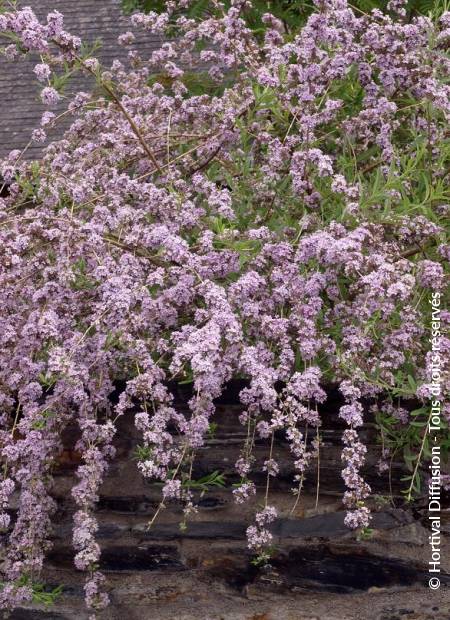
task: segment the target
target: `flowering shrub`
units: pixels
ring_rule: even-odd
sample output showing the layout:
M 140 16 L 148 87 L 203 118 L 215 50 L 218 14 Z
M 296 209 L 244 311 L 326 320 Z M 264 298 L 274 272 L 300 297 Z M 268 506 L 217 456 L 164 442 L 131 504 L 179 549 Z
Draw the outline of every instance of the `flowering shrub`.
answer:
M 420 458 L 426 454 L 427 406 L 408 414 L 400 399 L 415 397 L 424 403 L 432 396 L 428 309 L 430 296 L 444 293 L 444 266 L 449 256 L 443 225 L 448 216 L 450 147 L 448 138 L 450 13 L 406 21 L 401 0 L 391 1 L 387 14 L 354 12 L 344 0 L 315 0 L 315 10 L 301 30 L 286 34 L 282 21 L 265 13 L 263 39 L 248 28 L 242 14 L 249 3 L 236 0 L 198 19 L 176 12 L 189 2 L 167 2 L 165 12 L 132 15 L 132 27 L 174 36 L 146 59 L 133 48 L 133 32 L 123 33 L 118 44 L 130 47 L 128 62 L 102 67 L 63 26 L 63 16 L 53 11 L 42 24 L 28 8 L 0 13 L 0 28 L 8 57 L 30 52 L 41 55 L 34 72 L 43 85 L 41 100 L 51 108 L 65 95 L 58 89 L 66 72 L 83 71 L 96 78 L 93 92 L 67 95 L 67 112 L 57 116 L 49 109 L 30 139 L 45 142 L 47 128 L 69 113 L 75 118 L 62 139 L 47 146 L 41 161 L 28 163 L 17 150 L 0 163 L 8 194 L 0 203 L 1 309 L 0 395 L 3 472 L 0 525 L 5 545 L 4 583 L 0 596 L 3 607 L 11 608 L 32 597 L 32 583 L 42 566 L 51 527 L 51 470 L 61 448 L 61 433 L 71 419 L 81 428 L 78 448 L 83 458 L 72 494 L 77 505 L 73 535 L 76 568 L 87 571 L 86 602 L 94 614 L 107 605 L 94 512 L 100 486 L 111 458 L 116 419 L 132 408 L 142 438 L 138 468 L 145 478 L 163 483 L 161 505 L 173 499 L 184 503 L 186 518 L 195 510 L 195 497 L 186 477 L 214 419 L 214 402 L 230 379 L 240 377 L 249 381 L 240 396 L 244 409 L 240 419 L 248 434 L 235 468 L 241 481 L 232 493 L 242 503 L 257 492 L 252 476 L 254 440 L 267 440 L 266 486 L 263 504 L 248 532 L 249 547 L 264 558 L 271 541 L 270 523 L 278 516 L 270 501 L 270 482 L 278 473 L 273 434 L 283 432 L 290 446 L 296 473 L 294 493 L 299 498 L 306 470 L 321 448 L 319 404 L 326 400 L 325 384 L 338 383 L 345 403 L 336 413 L 346 422 L 342 454 L 347 526 L 356 529 L 369 525 L 369 487 L 360 474 L 366 450 L 357 433 L 370 403 L 384 440 L 381 466 L 400 450 L 407 448 L 412 470 L 410 492 L 418 483 Z M 174 409 L 167 380 L 191 381 L 194 388 L 187 415 Z M 117 405 L 112 406 L 110 397 L 117 379 L 127 383 Z M 206 78 L 203 92 L 192 86 L 187 68 Z M 8 508 L 14 492 L 18 498 L 17 518 L 12 522 Z M 443 356 L 450 343 L 442 337 Z

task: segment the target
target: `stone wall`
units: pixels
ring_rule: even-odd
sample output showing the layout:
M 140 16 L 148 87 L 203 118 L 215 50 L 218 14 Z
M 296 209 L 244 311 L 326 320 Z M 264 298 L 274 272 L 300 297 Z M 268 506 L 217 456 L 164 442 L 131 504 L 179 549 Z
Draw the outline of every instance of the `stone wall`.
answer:
M 112 604 L 102 618 L 136 620 L 313 620 L 389 620 L 450 619 L 450 577 L 443 577 L 441 590 L 432 593 L 427 587 L 428 534 L 420 501 L 407 509 L 399 493 L 400 464 L 394 465 L 393 485 L 394 503 L 374 503 L 373 537 L 360 542 L 343 524 L 340 442 L 342 427 L 336 416 L 338 403 L 336 394 L 330 393 L 329 405 L 322 411 L 324 448 L 321 453 L 319 500 L 316 508 L 316 470 L 310 472 L 302 499 L 292 515 L 293 497 L 290 490 L 293 471 L 286 444 L 278 437 L 275 448 L 282 472 L 271 492 L 271 501 L 281 508 L 281 516 L 273 528 L 277 551 L 270 568 L 259 569 L 252 565 L 245 541 L 245 530 L 256 505 L 237 506 L 232 502 L 230 489 L 210 491 L 199 500 L 199 510 L 183 533 L 179 527 L 181 506 L 170 504 L 149 531 L 147 525 L 160 500 L 160 487 L 146 483 L 137 473 L 133 452 L 139 439 L 133 425 L 133 413 L 120 420 L 116 456 L 102 489 L 97 515 L 99 522 L 98 538 L 103 550 L 101 569 L 107 574 Z M 84 620 L 89 617 L 83 606 L 83 574 L 74 569 L 71 543 L 71 515 L 74 508 L 70 499 L 70 490 L 79 456 L 72 450 L 77 431 L 68 429 L 67 446 L 56 473 L 53 493 L 59 504 L 53 546 L 43 578 L 50 588 L 63 583 L 63 594 L 51 609 L 35 607 L 14 611 L 13 620 Z M 199 453 L 194 469 L 197 478 L 215 470 L 223 472 L 229 485 L 236 481 L 233 468 L 243 436 L 237 417 L 236 390 L 232 390 L 219 402 L 217 415 L 218 431 Z M 370 422 L 361 431 L 369 447 L 365 474 L 376 493 L 387 494 L 388 480 L 377 476 L 375 466 L 380 452 Z M 256 471 L 267 456 L 267 447 L 261 444 L 256 449 Z M 179 392 L 177 406 L 185 408 L 186 394 Z M 443 556 L 450 559 L 449 545 L 446 541 Z M 256 480 L 262 485 L 266 481 L 256 475 Z M 443 569 L 450 571 L 448 560 Z

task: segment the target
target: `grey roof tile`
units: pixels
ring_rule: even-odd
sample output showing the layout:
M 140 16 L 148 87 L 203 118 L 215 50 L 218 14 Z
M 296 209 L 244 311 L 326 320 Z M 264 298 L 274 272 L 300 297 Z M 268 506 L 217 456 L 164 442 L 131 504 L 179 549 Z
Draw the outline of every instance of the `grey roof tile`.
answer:
M 39 61 L 38 56 L 31 54 L 21 60 L 9 61 L 0 55 L 0 157 L 4 157 L 13 149 L 23 149 L 30 139 L 31 131 L 39 125 L 41 116 L 45 109 L 39 98 L 40 87 L 33 72 L 34 65 Z M 21 6 L 30 6 L 39 18 L 45 18 L 50 11 L 57 10 L 64 14 L 65 28 L 71 33 L 80 36 L 82 40 L 92 44 L 98 39 L 101 43 L 101 48 L 95 53 L 107 67 L 114 59 L 125 60 L 128 50 L 117 44 L 117 36 L 130 28 L 129 18 L 122 13 L 120 0 L 24 0 Z M 135 33 L 137 37 L 135 46 L 144 57 L 160 46 L 162 38 L 148 33 Z M 91 85 L 89 78 L 77 77 L 70 82 L 69 87 L 70 91 L 89 90 Z M 42 145 L 32 145 L 27 151 L 26 158 L 31 159 L 40 158 Z M 60 137 L 69 120 L 62 124 L 48 136 L 52 139 Z

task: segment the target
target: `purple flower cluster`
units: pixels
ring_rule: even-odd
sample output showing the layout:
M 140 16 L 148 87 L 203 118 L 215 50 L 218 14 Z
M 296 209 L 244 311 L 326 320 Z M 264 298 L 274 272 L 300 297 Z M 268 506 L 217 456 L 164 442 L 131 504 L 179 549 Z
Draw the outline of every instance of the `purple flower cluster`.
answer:
M 342 474 L 347 490 L 344 495 L 344 503 L 349 510 L 345 519 L 346 524 L 353 529 L 367 527 L 370 520 L 370 514 L 368 508 L 364 505 L 364 501 L 370 493 L 370 488 L 364 481 L 359 472 L 365 460 L 366 448 L 358 439 L 358 434 L 352 429 L 344 431 L 343 439 L 344 447 L 342 454 L 342 459 L 345 464 Z
M 268 547 L 271 543 L 273 539 L 273 536 L 268 527 L 277 517 L 277 511 L 275 507 L 271 506 L 266 506 L 262 511 L 256 513 L 255 520 L 256 524 L 248 527 L 247 530 L 247 536 L 250 549 L 252 549 L 259 553 Z

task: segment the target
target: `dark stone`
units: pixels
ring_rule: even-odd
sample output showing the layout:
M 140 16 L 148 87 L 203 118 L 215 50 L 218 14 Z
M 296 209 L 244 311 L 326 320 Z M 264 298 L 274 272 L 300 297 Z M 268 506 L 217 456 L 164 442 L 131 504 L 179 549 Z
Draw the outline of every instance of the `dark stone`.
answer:
M 349 533 L 349 529 L 344 525 L 345 511 L 339 512 L 327 513 L 304 519 L 280 519 L 275 522 L 272 527 L 272 532 L 276 535 L 282 538 L 335 538 Z M 372 529 L 391 529 L 401 525 L 410 523 L 414 520 L 411 514 L 402 510 L 394 510 L 390 512 L 384 512 L 374 513 L 371 525 Z
M 289 588 L 307 588 L 311 590 L 341 593 L 349 593 L 359 590 L 367 590 L 372 587 L 408 586 L 420 583 L 425 583 L 424 577 L 427 573 L 421 569 L 405 562 L 365 553 L 353 553 L 331 550 L 326 547 L 295 548 L 284 557 L 280 557 L 270 562 L 273 566 L 282 576 L 285 583 Z
M 274 591 L 281 593 L 300 591 L 308 591 L 347 594 L 369 590 L 371 588 L 388 588 L 418 585 L 427 586 L 427 567 L 400 560 L 372 554 L 360 546 L 332 547 L 325 545 L 316 546 L 296 547 L 288 551 L 280 553 L 270 560 L 270 564 L 258 569 L 251 562 L 248 554 L 226 554 L 215 559 L 212 566 L 206 571 L 210 578 L 222 580 L 232 587 L 244 592 L 251 585 L 265 591 Z M 410 609 L 401 608 L 386 610 L 400 617 L 410 613 Z M 450 576 L 446 575 L 442 582 L 450 581 Z
M 186 531 L 181 531 L 178 523 L 158 523 L 149 530 L 145 522 L 132 527 L 132 533 L 143 538 L 158 540 L 191 539 L 215 539 L 244 540 L 246 529 L 248 524 L 244 522 L 218 521 L 199 521 L 188 523 Z M 330 539 L 349 534 L 350 530 L 344 524 L 345 511 L 333 513 L 327 513 L 304 519 L 278 519 L 272 526 L 271 530 L 275 536 L 282 538 L 323 538 Z M 403 524 L 412 522 L 412 516 L 407 512 L 400 510 L 393 510 L 392 512 L 374 513 L 372 524 L 373 529 L 391 529 Z
M 101 539 L 112 539 L 121 537 L 125 532 L 129 532 L 131 528 L 129 526 L 116 524 L 112 523 L 106 524 L 100 524 L 96 534 L 96 538 Z
M 200 499 L 197 503 L 197 507 L 204 509 L 214 509 L 222 507 L 228 503 L 223 499 L 215 497 L 207 496 Z
M 181 531 L 178 523 L 168 524 L 158 524 L 148 530 L 146 524 L 141 524 L 133 527 L 133 533 L 138 534 L 143 537 L 147 538 L 165 540 L 181 539 L 185 538 L 190 539 L 218 539 L 241 540 L 245 538 L 245 533 L 247 525 L 243 522 L 234 522 L 212 521 L 204 522 L 191 522 L 185 531 Z
M 114 497 L 107 497 L 101 496 L 97 505 L 97 511 L 109 511 L 127 514 L 129 513 L 146 514 L 157 507 L 157 502 L 152 501 L 145 497 L 130 496 Z
M 175 547 L 160 546 L 140 547 L 118 547 L 106 548 L 102 553 L 100 564 L 100 569 L 108 571 L 159 571 L 163 570 L 176 571 L 184 571 L 185 567 L 181 560 Z
M 212 566 L 208 568 L 206 572 L 209 579 L 218 580 L 225 582 L 229 586 L 241 592 L 247 584 L 254 582 L 259 573 L 259 569 L 255 565 L 250 563 L 248 553 L 235 552 L 231 555 L 225 554 L 215 558 Z
M 181 571 L 186 569 L 179 556 L 176 547 L 168 546 L 137 546 L 133 543 L 129 546 L 109 546 L 102 550 L 100 562 L 100 569 L 106 571 L 159 571 L 163 570 L 176 571 Z M 73 551 L 67 548 L 54 549 L 49 555 L 48 559 L 51 564 L 60 568 L 73 568 Z
M 109 539 L 116 539 L 122 536 L 122 535 L 130 532 L 130 526 L 112 522 L 110 523 L 100 523 L 95 537 L 100 540 Z M 66 522 L 62 524 L 56 524 L 53 526 L 52 535 L 53 540 L 60 541 L 68 541 L 70 545 L 72 538 L 73 526 L 73 522 Z

